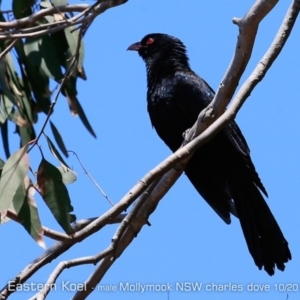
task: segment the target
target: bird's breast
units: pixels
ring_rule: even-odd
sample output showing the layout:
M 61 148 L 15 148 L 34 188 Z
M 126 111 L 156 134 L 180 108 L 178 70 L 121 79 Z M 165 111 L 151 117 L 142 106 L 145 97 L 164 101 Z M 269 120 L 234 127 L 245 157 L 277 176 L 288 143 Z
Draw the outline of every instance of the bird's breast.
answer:
M 155 129 L 160 138 L 163 140 L 172 151 L 176 151 L 181 145 L 183 141 L 183 133 L 189 128 L 193 121 L 186 120 L 185 116 L 183 111 L 179 110 L 174 104 L 171 98 L 167 97 L 162 97 L 153 95 L 148 101 L 148 111 L 152 125 Z

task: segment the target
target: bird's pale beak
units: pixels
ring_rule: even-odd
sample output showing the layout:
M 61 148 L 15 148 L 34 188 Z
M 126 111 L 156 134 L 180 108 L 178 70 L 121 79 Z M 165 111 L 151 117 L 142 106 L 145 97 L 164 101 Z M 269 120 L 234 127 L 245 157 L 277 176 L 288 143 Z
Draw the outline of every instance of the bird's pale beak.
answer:
M 136 42 L 138 43 L 135 43 L 131 45 L 126 49 L 128 50 L 135 51 L 139 51 L 141 48 L 142 47 L 140 42 Z

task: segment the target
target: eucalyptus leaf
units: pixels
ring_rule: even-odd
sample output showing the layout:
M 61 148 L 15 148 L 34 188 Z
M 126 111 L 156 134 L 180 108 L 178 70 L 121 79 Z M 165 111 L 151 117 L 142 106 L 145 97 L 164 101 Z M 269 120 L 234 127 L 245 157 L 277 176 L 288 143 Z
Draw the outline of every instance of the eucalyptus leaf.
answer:
M 32 14 L 31 6 L 34 4 L 34 0 L 13 0 L 12 3 L 12 8 L 15 18 L 18 19 L 26 17 Z
M 5 94 L 0 95 L 0 123 L 4 124 L 11 114 L 13 112 L 14 106 L 13 104 Z
M 55 125 L 50 121 L 50 126 L 56 142 L 63 154 L 67 157 L 70 155 L 68 153 L 66 147 L 60 133 L 59 132 Z
M 62 180 L 62 176 L 59 170 L 54 166 L 44 159 L 42 159 L 38 169 L 37 180 L 40 192 L 45 202 L 49 208 L 53 215 L 57 221 L 67 234 L 73 234 L 74 232 L 73 228 L 71 227 L 70 223 L 75 221 L 75 216 L 69 213 L 73 211 L 68 192 Z
M 21 183 L 24 179 L 29 168 L 29 158 L 27 152 L 28 144 L 17 151 L 11 156 L 9 158 L 5 164 L 2 171 L 0 183 L 0 211 L 2 211 L 9 208 L 16 192 Z
M 68 0 L 51 0 L 52 4 L 55 6 L 65 5 L 68 4 Z
M 46 138 L 49 148 L 54 157 L 58 159 L 62 165 L 66 167 L 66 168 L 70 168 L 69 167 L 60 154 L 51 140 L 46 134 L 44 134 Z
M 19 126 L 19 132 L 21 139 L 21 146 L 23 146 L 25 145 L 36 138 L 36 136 L 35 131 L 33 126 Z
M 74 183 L 77 179 L 77 174 L 72 170 L 71 169 L 60 166 L 57 166 L 58 170 L 60 171 L 62 175 L 62 179 L 64 183 L 65 184 L 69 184 Z
M 8 121 L 5 121 L 2 125 L 1 123 L 0 131 L 1 129 L 1 134 L 3 145 L 4 151 L 7 159 L 8 158 L 10 157 L 9 143 L 8 140 Z

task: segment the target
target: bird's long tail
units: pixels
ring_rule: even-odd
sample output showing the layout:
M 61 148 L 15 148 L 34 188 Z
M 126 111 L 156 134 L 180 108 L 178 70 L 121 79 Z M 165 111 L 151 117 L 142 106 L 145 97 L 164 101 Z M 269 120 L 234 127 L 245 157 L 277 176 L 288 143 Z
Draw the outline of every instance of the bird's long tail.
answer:
M 291 254 L 287 242 L 282 233 L 280 228 L 257 186 L 248 178 L 243 178 L 243 175 L 235 178 L 229 183 L 231 195 L 234 200 L 236 209 L 249 250 L 255 262 L 259 269 L 264 268 L 269 275 L 273 275 L 275 271 L 275 266 L 282 271 L 285 269 L 284 263 L 291 259 Z

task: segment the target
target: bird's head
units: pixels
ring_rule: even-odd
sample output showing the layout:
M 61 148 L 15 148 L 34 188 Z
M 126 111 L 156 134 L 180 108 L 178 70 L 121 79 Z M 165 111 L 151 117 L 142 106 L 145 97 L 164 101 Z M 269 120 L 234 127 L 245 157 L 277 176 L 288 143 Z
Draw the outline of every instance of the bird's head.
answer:
M 146 35 L 140 42 L 130 45 L 127 50 L 137 51 L 140 56 L 144 59 L 147 65 L 153 65 L 153 63 L 157 62 L 165 64 L 168 63 L 182 63 L 188 67 L 188 58 L 186 54 L 186 49 L 183 43 L 179 39 L 166 34 L 156 33 Z

